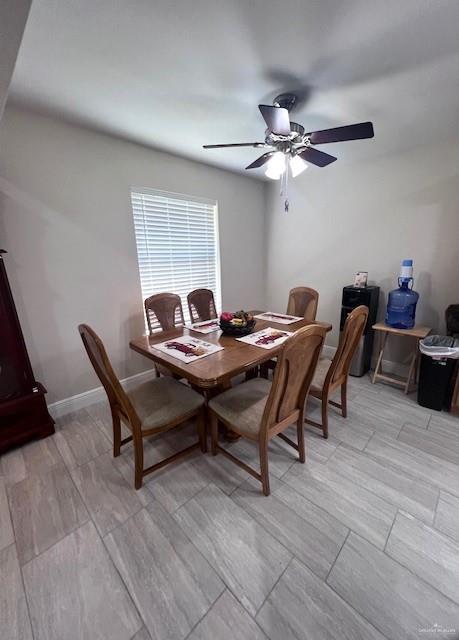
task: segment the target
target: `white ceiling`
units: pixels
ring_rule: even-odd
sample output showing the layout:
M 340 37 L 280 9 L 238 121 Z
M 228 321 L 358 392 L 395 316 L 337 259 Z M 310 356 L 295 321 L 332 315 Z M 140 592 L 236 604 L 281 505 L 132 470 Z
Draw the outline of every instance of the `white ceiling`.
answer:
M 218 166 L 240 170 L 261 153 L 256 149 L 202 150 L 202 144 L 263 140 L 264 124 L 256 108 L 259 102 L 269 103 L 280 91 L 310 88 L 310 98 L 293 116 L 309 130 L 368 120 L 374 121 L 376 136 L 374 140 L 327 145 L 326 151 L 337 154 L 341 162 L 352 162 L 442 141 L 459 134 L 459 0 L 34 0 L 12 82 L 10 100 L 80 123 Z M 339 171 L 339 161 L 325 169 L 314 170 Z

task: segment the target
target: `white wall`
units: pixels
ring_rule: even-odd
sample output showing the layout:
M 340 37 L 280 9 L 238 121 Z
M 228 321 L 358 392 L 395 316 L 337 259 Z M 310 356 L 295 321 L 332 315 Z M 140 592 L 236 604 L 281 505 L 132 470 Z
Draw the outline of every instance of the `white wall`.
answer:
M 267 258 L 267 302 L 269 307 L 285 310 L 289 288 L 299 285 L 312 286 L 320 292 L 318 318 L 332 322 L 334 327 L 326 342 L 331 345 L 337 345 L 339 326 L 339 314 L 342 286 L 352 283 L 355 271 L 368 270 L 370 283 L 379 285 L 382 290 L 379 308 L 380 319 L 384 317 L 388 291 L 395 288 L 402 258 L 414 258 L 415 288 L 420 294 L 416 321 L 431 326 L 436 330 L 444 331 L 444 312 L 449 303 L 459 302 L 459 141 L 453 139 L 441 146 L 421 146 L 399 154 L 383 155 L 366 162 L 347 163 L 339 161 L 323 169 L 311 167 L 303 174 L 290 182 L 290 211 L 286 216 L 283 212 L 278 183 L 270 185 L 267 194 L 267 225 L 266 230 Z M 389 352 L 389 360 L 402 362 L 407 353 L 396 340 Z M 373 144 L 370 140 L 359 144 Z
M 326 342 L 337 345 L 341 290 L 358 270 L 369 270 L 371 282 L 381 285 L 380 318 L 384 315 L 387 291 L 395 287 L 400 260 L 409 256 L 415 260 L 415 287 L 420 294 L 417 320 L 443 331 L 443 311 L 449 303 L 459 301 L 459 142 L 453 139 L 439 147 L 420 147 L 395 155 L 381 155 L 370 162 L 338 162 L 323 170 L 312 168 L 290 183 L 290 213 L 284 215 L 277 183 L 263 183 L 9 106 L 0 127 L 0 247 L 9 250 L 6 263 L 36 377 L 48 387 L 50 403 L 95 387 L 98 383 L 89 367 L 75 327 L 80 321 L 91 323 L 104 339 L 120 378 L 148 369 L 150 364 L 128 349 L 129 338 L 144 332 L 142 305 L 129 196 L 131 184 L 215 198 L 219 201 L 223 300 L 225 308 L 250 307 L 285 309 L 289 288 L 305 283 L 320 291 L 318 317 L 335 325 Z M 388 357 L 403 362 L 405 352 L 396 342 Z
M 48 389 L 48 401 L 53 402 L 98 386 L 76 329 L 79 322 L 88 322 L 102 336 L 120 378 L 151 368 L 150 362 L 129 350 L 128 341 L 144 331 L 141 295 L 130 201 L 131 184 L 217 199 L 219 207 L 223 304 L 228 309 L 264 306 L 263 241 L 263 183 L 254 180 L 25 111 L 7 107 L 0 129 L 0 247 L 9 251 L 5 260 L 35 375 Z
M 31 0 L 1 0 L 0 5 L 0 120 L 2 116 L 6 102 L 11 79 L 22 39 L 30 8 Z

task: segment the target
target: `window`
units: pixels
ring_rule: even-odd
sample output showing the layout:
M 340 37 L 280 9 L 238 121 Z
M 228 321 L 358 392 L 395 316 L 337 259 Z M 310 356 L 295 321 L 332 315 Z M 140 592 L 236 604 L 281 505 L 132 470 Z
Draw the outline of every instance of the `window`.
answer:
M 198 288 L 210 288 L 214 293 L 217 309 L 221 309 L 221 297 L 217 202 L 163 191 L 142 189 L 132 189 L 131 196 L 142 294 L 143 300 L 155 293 L 170 292 L 180 295 L 186 322 L 190 320 L 187 302 L 187 293 Z

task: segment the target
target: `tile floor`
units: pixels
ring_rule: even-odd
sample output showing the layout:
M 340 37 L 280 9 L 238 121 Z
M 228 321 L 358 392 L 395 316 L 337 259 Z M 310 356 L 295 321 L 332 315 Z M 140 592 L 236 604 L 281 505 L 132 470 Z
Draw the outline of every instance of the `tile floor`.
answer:
M 7 640 L 262 640 L 345 640 L 459 638 L 459 419 L 420 408 L 412 396 L 405 397 L 396 389 L 356 378 L 350 380 L 349 418 L 345 420 L 332 411 L 328 442 L 313 430 L 307 430 L 307 463 L 301 466 L 288 446 L 277 439 L 270 448 L 272 496 L 263 498 L 258 483 L 224 457 L 197 454 L 150 477 L 141 491 L 134 492 L 132 451 L 129 444 L 118 459 L 111 457 L 111 423 L 106 404 L 97 405 L 60 420 L 54 436 L 3 455 L 0 459 L 0 638 Z M 147 443 L 146 466 L 189 443 L 194 437 L 192 425 Z M 236 454 L 253 465 L 257 453 L 251 444 L 241 440 L 230 445 Z M 317 406 L 311 400 L 308 413 L 317 414 Z

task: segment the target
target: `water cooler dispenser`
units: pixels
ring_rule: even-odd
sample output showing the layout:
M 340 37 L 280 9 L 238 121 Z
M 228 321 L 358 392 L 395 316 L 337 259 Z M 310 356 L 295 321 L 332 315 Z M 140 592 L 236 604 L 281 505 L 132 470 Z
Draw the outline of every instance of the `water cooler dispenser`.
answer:
M 351 364 L 350 374 L 354 376 L 362 376 L 370 369 L 373 345 L 374 334 L 372 327 L 376 322 L 380 289 L 376 286 L 358 287 L 351 286 L 343 287 L 340 326 L 340 332 L 343 328 L 347 317 L 352 310 L 361 305 L 366 305 L 369 309 L 368 320 Z
M 415 316 L 417 303 L 420 295 L 412 289 L 414 281 L 413 276 L 413 259 L 403 259 L 398 282 L 399 288 L 389 292 L 385 323 L 389 326 L 400 329 L 412 329 L 415 325 Z

